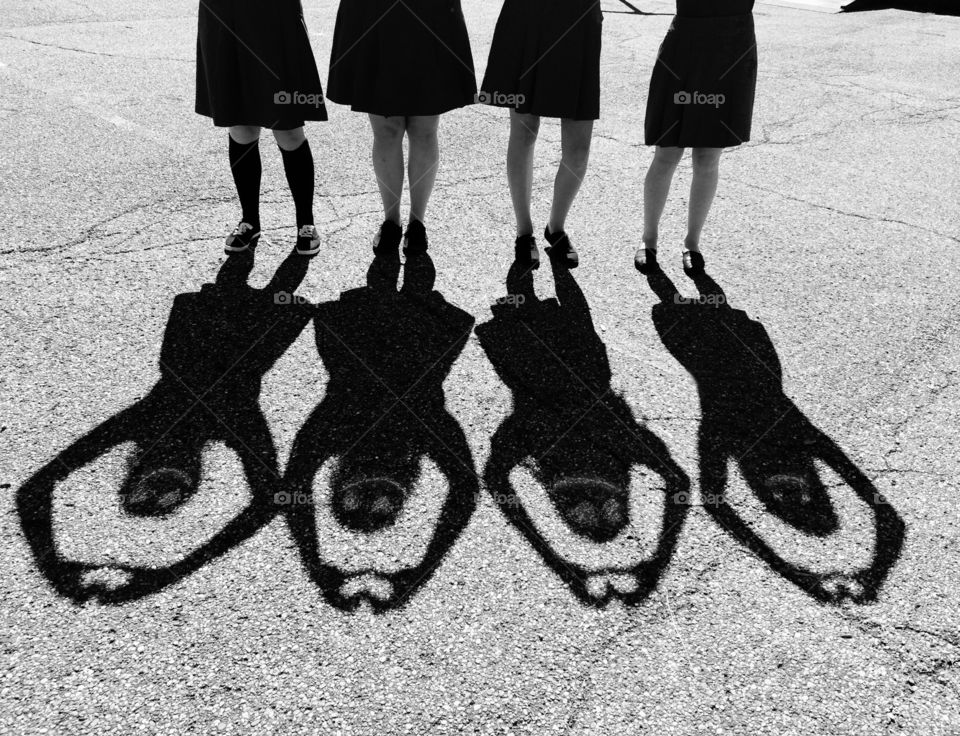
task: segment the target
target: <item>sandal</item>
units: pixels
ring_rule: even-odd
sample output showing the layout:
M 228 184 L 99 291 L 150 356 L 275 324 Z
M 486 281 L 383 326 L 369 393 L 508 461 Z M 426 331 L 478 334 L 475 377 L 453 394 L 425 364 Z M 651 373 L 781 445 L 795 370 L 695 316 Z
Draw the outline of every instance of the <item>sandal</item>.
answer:
M 428 242 L 424 224 L 418 220 L 414 220 L 408 224 L 407 230 L 403 237 L 404 242 L 403 251 L 405 256 L 410 256 L 421 255 L 427 252 L 428 248 Z
M 648 274 L 661 270 L 657 261 L 657 249 L 641 248 L 636 251 L 634 260 L 634 264 L 639 273 Z
M 402 230 L 399 224 L 391 220 L 387 220 L 382 223 L 379 233 L 375 237 L 372 245 L 374 254 L 378 256 L 391 256 L 398 257 L 399 245 L 402 238 Z
M 538 269 L 540 265 L 540 257 L 535 238 L 532 234 L 519 236 L 515 241 L 515 261 L 520 265 L 532 269 Z
M 551 233 L 548 225 L 544 232 L 544 237 L 550 244 L 545 250 L 552 262 L 570 269 L 576 268 L 579 264 L 579 258 L 577 253 L 570 242 L 568 236 L 563 230 L 556 233 Z
M 698 276 L 703 274 L 705 265 L 704 258 L 700 252 L 685 250 L 682 258 L 683 268 L 686 273 L 691 276 Z

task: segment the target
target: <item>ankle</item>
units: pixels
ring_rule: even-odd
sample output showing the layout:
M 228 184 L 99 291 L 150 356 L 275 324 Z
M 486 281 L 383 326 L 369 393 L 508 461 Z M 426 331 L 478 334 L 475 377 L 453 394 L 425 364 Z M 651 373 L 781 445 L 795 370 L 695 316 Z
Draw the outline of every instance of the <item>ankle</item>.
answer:
M 693 252 L 700 252 L 700 247 L 699 240 L 695 240 L 688 237 L 684 241 L 684 249 Z
M 641 239 L 645 249 L 652 250 L 657 250 L 658 246 L 658 235 L 650 236 L 644 235 Z

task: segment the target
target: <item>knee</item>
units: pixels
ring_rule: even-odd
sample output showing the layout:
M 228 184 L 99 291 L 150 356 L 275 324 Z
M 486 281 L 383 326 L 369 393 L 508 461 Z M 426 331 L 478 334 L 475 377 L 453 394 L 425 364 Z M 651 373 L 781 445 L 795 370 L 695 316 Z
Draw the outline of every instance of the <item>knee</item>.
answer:
M 239 126 L 231 126 L 229 129 L 229 136 L 237 143 L 243 145 L 247 145 L 259 139 L 261 131 L 260 126 L 251 126 L 241 125 Z
M 394 144 L 401 141 L 406 128 L 404 118 L 399 116 L 389 117 L 380 118 L 374 126 L 373 131 L 375 142 L 382 144 Z
M 695 148 L 692 152 L 692 165 L 695 173 L 712 173 L 718 170 L 722 149 L 716 148 Z
M 658 147 L 655 153 L 654 164 L 662 167 L 675 168 L 679 163 L 682 158 L 684 152 L 684 148 L 674 147 Z
M 296 129 L 283 131 L 277 130 L 273 131 L 274 136 L 277 143 L 280 148 L 289 151 L 293 150 L 299 147 L 306 139 L 304 132 L 302 127 Z
M 511 129 L 510 134 L 512 139 L 519 144 L 526 146 L 532 146 L 536 141 L 538 136 L 540 124 L 540 117 L 535 115 L 514 113 L 511 118 Z
M 417 144 L 430 144 L 437 141 L 439 118 L 435 116 L 429 117 L 413 117 L 408 120 L 406 131 L 411 142 Z

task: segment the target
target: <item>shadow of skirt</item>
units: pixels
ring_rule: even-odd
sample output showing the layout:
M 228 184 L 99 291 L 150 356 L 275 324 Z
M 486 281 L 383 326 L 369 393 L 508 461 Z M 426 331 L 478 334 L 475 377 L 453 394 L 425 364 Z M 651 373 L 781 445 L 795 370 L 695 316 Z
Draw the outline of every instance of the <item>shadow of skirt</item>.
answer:
M 701 18 L 675 17 L 659 51 L 651 80 L 647 103 L 645 125 L 645 144 L 672 147 L 734 147 L 750 140 L 757 75 L 757 48 L 752 13 L 738 16 Z

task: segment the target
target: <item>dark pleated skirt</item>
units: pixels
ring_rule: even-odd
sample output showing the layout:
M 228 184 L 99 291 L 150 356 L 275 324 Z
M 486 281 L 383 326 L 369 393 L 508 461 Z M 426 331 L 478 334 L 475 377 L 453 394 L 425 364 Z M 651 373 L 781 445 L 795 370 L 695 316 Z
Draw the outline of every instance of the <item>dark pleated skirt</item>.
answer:
M 750 140 L 757 75 L 756 39 L 752 14 L 738 16 L 701 18 L 676 17 L 661 46 L 651 80 L 646 111 L 645 144 L 674 147 L 733 147 Z
M 513 108 L 522 113 L 549 117 L 579 120 L 597 120 L 600 112 L 600 62 L 603 19 L 599 0 L 505 0 L 496 28 L 479 100 L 488 104 Z
M 326 121 L 327 116 L 320 79 L 305 25 L 300 0 L 277 0 L 269 4 L 254 0 L 204 0 L 200 4 L 198 27 L 197 60 L 196 112 L 212 118 L 216 126 L 255 125 L 278 130 L 287 130 L 302 126 L 305 120 Z
M 475 102 L 477 88 L 473 59 L 460 0 L 341 0 L 333 40 L 328 83 L 328 99 L 349 106 L 355 111 L 387 116 L 420 116 L 437 115 Z

